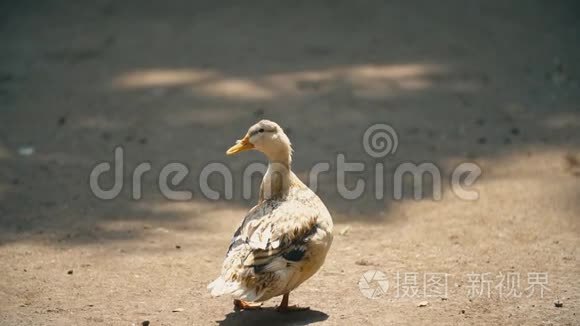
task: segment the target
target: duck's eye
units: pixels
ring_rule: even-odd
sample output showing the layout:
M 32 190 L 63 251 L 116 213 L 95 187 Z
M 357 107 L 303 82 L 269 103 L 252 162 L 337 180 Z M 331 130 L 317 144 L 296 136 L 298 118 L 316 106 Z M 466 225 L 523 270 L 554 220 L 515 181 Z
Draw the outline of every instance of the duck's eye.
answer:
M 259 133 L 263 133 L 264 131 L 264 129 L 262 128 L 258 130 Z

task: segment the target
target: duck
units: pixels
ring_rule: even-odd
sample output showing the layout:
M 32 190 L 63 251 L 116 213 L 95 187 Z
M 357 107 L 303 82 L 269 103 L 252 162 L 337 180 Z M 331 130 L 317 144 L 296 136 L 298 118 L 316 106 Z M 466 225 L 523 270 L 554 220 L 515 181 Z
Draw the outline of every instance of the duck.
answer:
M 291 167 L 293 150 L 289 138 L 278 124 L 269 120 L 261 120 L 249 128 L 244 137 L 226 151 L 227 156 L 250 150 L 256 150 L 264 154 L 269 162 L 261 183 L 258 202 L 246 215 L 235 232 L 228 249 L 223 263 L 220 276 L 207 286 L 212 296 L 231 295 L 234 299 L 234 309 L 239 310 L 260 309 L 263 302 L 275 297 L 282 296 L 281 302 L 276 309 L 281 312 L 306 310 L 310 307 L 289 306 L 289 294 L 318 271 L 323 264 L 333 240 L 333 223 L 331 215 L 321 199 L 292 172 Z

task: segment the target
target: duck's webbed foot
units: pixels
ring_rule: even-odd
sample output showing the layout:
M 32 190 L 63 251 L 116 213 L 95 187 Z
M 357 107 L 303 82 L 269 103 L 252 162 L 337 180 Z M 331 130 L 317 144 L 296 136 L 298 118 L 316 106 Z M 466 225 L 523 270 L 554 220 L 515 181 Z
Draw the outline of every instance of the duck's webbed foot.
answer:
M 254 303 L 246 301 L 235 299 L 234 300 L 234 309 L 237 310 L 256 310 L 261 309 L 262 304 L 260 303 Z

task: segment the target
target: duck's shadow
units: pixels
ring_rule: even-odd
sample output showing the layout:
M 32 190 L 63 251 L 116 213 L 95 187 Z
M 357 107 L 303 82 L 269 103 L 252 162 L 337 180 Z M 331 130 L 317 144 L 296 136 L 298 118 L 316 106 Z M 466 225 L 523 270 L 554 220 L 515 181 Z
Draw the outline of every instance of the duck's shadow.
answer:
M 226 315 L 224 320 L 220 321 L 217 321 L 219 325 L 227 326 L 228 325 L 308 325 L 317 322 L 326 320 L 329 316 L 325 313 L 315 310 L 298 311 L 283 313 L 276 311 L 275 308 L 263 308 L 258 310 L 236 311 L 230 313 Z

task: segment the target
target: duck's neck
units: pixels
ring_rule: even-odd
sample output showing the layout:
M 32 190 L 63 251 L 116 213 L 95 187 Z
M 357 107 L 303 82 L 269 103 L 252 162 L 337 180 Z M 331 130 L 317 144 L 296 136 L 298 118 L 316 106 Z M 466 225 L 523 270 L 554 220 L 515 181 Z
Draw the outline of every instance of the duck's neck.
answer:
M 266 154 L 269 160 L 269 165 L 261 184 L 260 191 L 260 201 L 272 199 L 282 199 L 287 196 L 292 182 L 291 159 L 291 149 L 286 149 L 275 152 Z

